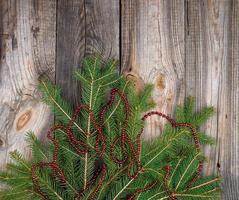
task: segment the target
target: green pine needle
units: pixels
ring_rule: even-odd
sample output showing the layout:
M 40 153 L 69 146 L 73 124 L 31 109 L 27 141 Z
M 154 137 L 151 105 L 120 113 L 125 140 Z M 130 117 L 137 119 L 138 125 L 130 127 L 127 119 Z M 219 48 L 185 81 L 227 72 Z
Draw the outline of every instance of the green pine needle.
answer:
M 90 148 L 87 153 L 79 155 L 69 142 L 65 132 L 61 130 L 55 131 L 55 137 L 59 142 L 59 153 L 57 161 L 63 172 L 67 181 L 64 187 L 53 176 L 52 169 L 38 169 L 37 174 L 37 179 L 42 190 L 51 200 L 73 200 L 78 192 L 86 188 L 81 199 L 88 199 L 96 187 L 95 183 L 87 189 L 87 185 L 92 179 L 103 162 L 107 165 L 107 172 L 106 177 L 94 198 L 98 200 L 113 200 L 124 199 L 139 189 L 145 187 L 151 183 L 157 182 L 156 186 L 137 195 L 135 199 L 140 200 L 170 199 L 170 195 L 165 188 L 165 180 L 166 172 L 164 168 L 167 164 L 170 168 L 167 180 L 168 190 L 181 200 L 205 200 L 218 199 L 220 195 L 220 188 L 221 178 L 217 175 L 203 176 L 198 179 L 188 188 L 190 182 L 195 176 L 200 161 L 205 161 L 205 155 L 195 150 L 190 130 L 183 128 L 173 128 L 167 124 L 161 136 L 151 141 L 141 141 L 140 161 L 144 169 L 136 179 L 128 179 L 127 174 L 127 163 L 119 165 L 112 162 L 110 145 L 122 129 L 126 111 L 122 99 L 116 96 L 112 107 L 105 113 L 104 120 L 102 124 L 107 146 L 103 158 L 99 158 L 94 148 L 97 133 L 88 111 L 83 110 L 72 125 L 73 134 L 77 139 L 81 139 Z M 153 108 L 155 104 L 152 100 L 153 85 L 148 84 L 144 86 L 144 90 L 139 92 L 135 90 L 133 83 L 117 72 L 118 62 L 112 59 L 104 61 L 100 56 L 88 56 L 83 61 L 83 68 L 79 71 L 75 71 L 74 76 L 81 84 L 81 103 L 88 105 L 98 120 L 98 116 L 102 107 L 109 99 L 109 93 L 112 88 L 118 88 L 126 95 L 130 106 L 130 114 L 126 131 L 133 142 L 144 125 L 142 118 L 143 114 Z M 26 160 L 17 150 L 11 153 L 12 162 L 8 164 L 6 170 L 0 172 L 0 183 L 4 185 L 0 193 L 0 200 L 39 200 L 43 198 L 35 189 L 32 180 L 31 168 L 34 163 L 52 161 L 54 145 L 49 141 L 43 144 L 33 133 L 28 132 L 26 139 L 32 151 L 32 160 Z M 42 101 L 49 105 L 55 115 L 55 124 L 62 124 L 67 125 L 74 112 L 71 106 L 62 98 L 60 89 L 49 81 L 45 80 L 39 84 L 39 89 L 42 93 Z M 203 108 L 200 112 L 195 113 L 195 99 L 188 96 L 184 105 L 177 106 L 175 115 L 177 122 L 191 123 L 198 130 L 214 112 L 212 107 Z M 201 144 L 214 144 L 215 140 L 199 130 L 197 136 Z M 117 145 L 114 152 L 118 158 L 122 157 L 121 146 Z M 127 155 L 132 155 L 130 148 L 126 146 Z M 129 156 L 127 162 L 134 157 Z M 133 166 L 131 172 L 136 172 Z

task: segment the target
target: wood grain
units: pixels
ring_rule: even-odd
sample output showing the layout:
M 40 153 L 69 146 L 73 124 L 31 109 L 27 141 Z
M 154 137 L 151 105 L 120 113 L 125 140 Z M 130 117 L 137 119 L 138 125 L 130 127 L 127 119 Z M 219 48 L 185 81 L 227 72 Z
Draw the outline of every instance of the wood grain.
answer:
M 231 41 L 238 37 L 238 22 L 236 9 L 236 5 L 232 5 L 232 1 L 187 1 L 187 8 L 186 45 L 186 95 L 191 95 L 196 97 L 197 107 L 199 109 L 207 105 L 213 105 L 215 108 L 215 115 L 208 121 L 203 129 L 207 134 L 216 138 L 217 145 L 205 149 L 206 153 L 209 157 L 207 166 L 205 170 L 206 174 L 217 173 L 217 162 L 221 163 L 221 172 L 224 180 L 223 185 L 223 199 L 237 199 L 238 193 L 238 147 L 238 119 L 233 115 L 234 111 L 238 111 L 238 99 L 234 100 L 238 95 L 238 64 L 238 52 L 235 54 L 238 43 Z
M 148 0 L 132 1 L 124 0 L 122 3 L 122 28 L 121 33 L 122 37 L 121 41 L 122 53 L 121 61 L 123 71 L 126 73 L 136 77 L 140 82 L 149 83 L 153 83 L 155 87 L 153 95 L 154 99 L 157 104 L 156 109 L 169 114 L 173 113 L 174 105 L 183 101 L 184 95 L 184 43 L 184 1 L 152 1 Z M 162 130 L 164 120 L 160 119 L 156 117 L 152 117 L 146 126 L 145 133 L 145 138 L 151 138 L 159 135 Z
M 119 4 L 117 1 L 105 0 L 98 1 L 92 0 L 69 0 L 71 1 L 59 0 L 57 6 L 57 33 L 56 66 L 56 82 L 62 89 L 62 93 L 67 101 L 71 102 L 74 105 L 78 104 L 80 99 L 80 92 L 79 83 L 74 80 L 71 73 L 76 69 L 81 67 L 81 61 L 84 56 L 93 53 L 98 53 L 106 58 L 110 57 L 114 57 L 118 59 L 119 55 Z
M 190 95 L 195 96 L 198 110 L 207 105 L 213 105 L 217 112 L 206 124 L 202 129 L 208 134 L 216 138 L 217 146 L 204 149 L 209 158 L 205 173 L 209 174 L 217 171 L 217 162 L 221 162 L 221 172 L 224 179 L 223 184 L 223 199 L 230 200 L 238 199 L 239 191 L 239 116 L 239 38 L 239 0 L 119 0 L 26 0 L 22 1 L 12 0 L 0 1 L 0 159 L 0 169 L 9 161 L 9 152 L 15 149 L 19 150 L 29 157 L 29 152 L 24 141 L 25 133 L 31 129 L 40 137 L 44 134 L 44 130 L 48 127 L 51 116 L 49 109 L 39 101 L 39 94 L 36 88 L 39 78 L 46 75 L 62 88 L 63 97 L 75 106 L 80 101 L 80 85 L 73 80 L 72 73 L 76 68 L 81 68 L 81 61 L 84 56 L 96 52 L 106 58 L 113 57 L 120 59 L 122 72 L 132 76 L 139 89 L 143 88 L 145 83 L 153 83 L 155 87 L 153 94 L 154 99 L 157 104 L 157 110 L 173 115 L 175 105 L 183 102 L 186 96 Z M 160 134 L 164 124 L 164 120 L 156 118 L 151 118 L 146 125 L 145 138 L 153 138 Z
M 86 54 L 97 53 L 101 54 L 105 58 L 113 57 L 114 58 L 119 59 L 119 23 L 120 19 L 119 12 L 119 1 L 105 0 L 85 0 L 86 17 L 86 44 L 85 48 Z
M 67 1 L 63 0 L 59 0 L 57 3 L 57 29 L 57 33 L 56 56 L 56 84 L 60 87 L 65 100 L 75 105 L 80 101 L 79 85 L 73 78 L 72 74 L 75 68 L 79 68 L 81 61 L 85 54 L 85 10 L 84 1 L 80 0 L 71 0 Z
M 47 106 L 43 104 L 39 101 L 39 94 L 36 88 L 40 76 L 46 72 L 50 77 L 55 67 L 55 5 L 54 1 L 18 1 L 11 0 L 7 1 L 0 1 L 0 21 L 1 25 L 0 30 L 0 43 L 1 47 L 0 64 L 0 142 L 0 168 L 3 168 L 9 160 L 9 152 L 17 149 L 25 155 L 29 157 L 29 152 L 25 140 L 25 135 L 27 131 L 32 130 L 40 137 L 49 123 L 50 112 Z
M 239 1 L 233 0 L 230 5 L 230 9 L 229 13 L 230 19 L 229 18 L 231 28 L 229 29 L 230 33 L 229 38 L 228 36 L 229 41 L 228 56 L 231 61 L 228 64 L 227 82 L 225 88 L 228 93 L 226 100 L 229 106 L 229 111 L 227 116 L 228 120 L 227 127 L 225 127 L 224 132 L 226 140 L 220 141 L 222 146 L 221 147 L 220 161 L 223 166 L 223 172 L 224 180 L 223 184 L 224 190 L 224 199 L 234 200 L 238 198 L 239 194 L 239 139 L 239 54 L 238 56 L 239 48 Z M 223 109 L 223 105 L 221 105 L 221 109 Z M 218 133 L 218 134 L 222 134 L 222 131 Z

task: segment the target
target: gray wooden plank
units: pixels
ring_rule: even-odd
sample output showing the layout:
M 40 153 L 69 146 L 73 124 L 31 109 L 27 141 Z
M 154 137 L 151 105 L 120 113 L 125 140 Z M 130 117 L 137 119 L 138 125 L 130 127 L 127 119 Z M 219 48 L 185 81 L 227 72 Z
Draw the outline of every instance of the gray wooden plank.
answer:
M 104 58 L 114 57 L 115 59 L 119 59 L 119 23 L 120 19 L 119 12 L 119 1 L 105 0 L 85 0 L 86 18 L 86 54 L 96 53 L 100 53 Z
M 43 104 L 39 101 L 39 94 L 36 88 L 38 84 L 39 76 L 46 73 L 54 79 L 55 59 L 55 2 L 43 0 L 39 1 L 18 1 L 11 0 L 7 1 L 0 1 L 0 21 L 1 25 L 0 30 L 0 47 L 1 51 L 0 60 L 0 139 L 0 168 L 4 167 L 9 160 L 9 152 L 17 149 L 26 156 L 31 155 L 25 141 L 25 133 L 30 130 L 33 130 L 37 136 L 43 135 L 45 129 L 49 124 L 50 112 L 47 106 Z
M 56 82 L 62 89 L 62 93 L 67 101 L 75 105 L 80 101 L 80 89 L 79 83 L 74 80 L 71 73 L 76 69 L 81 67 L 81 61 L 84 56 L 94 53 L 98 53 L 105 57 L 113 57 L 118 58 L 119 54 L 119 4 L 117 1 L 103 0 L 99 0 L 95 1 L 91 0 L 68 0 L 70 1 L 59 0 L 57 8 L 57 46 L 56 53 L 57 57 L 56 62 Z
M 142 88 L 144 83 L 153 83 L 155 86 L 153 97 L 157 105 L 156 109 L 165 113 L 172 114 L 175 104 L 181 103 L 184 98 L 184 67 L 185 63 L 184 58 L 184 8 L 185 10 L 184 1 L 162 0 L 157 0 L 153 1 L 149 0 L 140 0 L 138 1 L 128 0 L 121 1 L 122 25 L 122 29 L 121 33 L 122 37 L 121 41 L 122 55 L 121 60 L 122 66 L 122 70 L 133 77 L 139 89 Z M 148 120 L 145 129 L 145 138 L 151 138 L 160 134 L 164 121 L 155 116 Z
M 204 150 L 209 157 L 208 162 L 205 168 L 205 174 L 217 173 L 217 163 L 221 162 L 221 171 L 223 178 L 223 195 L 222 199 L 237 199 L 239 194 L 238 185 L 238 134 L 238 118 L 234 116 L 234 111 L 238 111 L 238 51 L 238 47 L 234 40 L 238 37 L 238 12 L 236 8 L 238 2 L 233 5 L 231 0 L 226 1 L 222 0 L 216 1 L 193 1 L 187 1 L 187 9 L 186 43 L 186 95 L 196 96 L 197 110 L 207 105 L 214 105 L 216 113 L 206 124 L 202 129 L 208 134 L 216 138 L 216 146 L 209 147 Z
M 56 84 L 61 87 L 62 93 L 65 99 L 70 103 L 77 104 L 79 99 L 79 86 L 77 82 L 73 79 L 72 74 L 73 70 L 79 67 L 82 57 L 83 58 L 85 54 L 85 10 L 84 1 L 80 0 L 71 0 L 67 1 L 63 0 L 59 0 L 57 3 L 57 34 L 56 57 Z
M 228 95 L 226 99 L 228 103 L 229 107 L 229 111 L 227 116 L 224 117 L 229 120 L 224 129 L 225 139 L 220 143 L 222 144 L 221 159 L 223 170 L 223 177 L 224 199 L 235 200 L 233 199 L 238 199 L 239 193 L 239 138 L 239 83 L 239 28 L 239 0 L 232 0 L 229 14 L 230 18 L 229 21 L 231 22 L 229 31 L 231 32 L 228 38 L 230 44 L 228 50 L 228 56 L 230 60 L 228 67 L 228 73 L 224 75 L 228 75 L 227 87 Z

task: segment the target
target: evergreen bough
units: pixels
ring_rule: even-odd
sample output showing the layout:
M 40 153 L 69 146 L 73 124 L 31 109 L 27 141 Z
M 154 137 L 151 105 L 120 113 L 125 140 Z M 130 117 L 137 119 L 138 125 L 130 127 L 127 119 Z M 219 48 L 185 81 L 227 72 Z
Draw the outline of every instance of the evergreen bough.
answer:
M 139 137 L 144 127 L 143 114 L 153 108 L 154 104 L 151 97 L 153 85 L 145 85 L 144 90 L 137 92 L 132 82 L 116 71 L 117 63 L 114 59 L 104 61 L 99 57 L 92 56 L 84 59 L 82 71 L 75 71 L 75 77 L 81 84 L 81 103 L 88 106 L 88 110 L 84 109 L 74 117 L 74 108 L 61 98 L 60 89 L 48 81 L 42 81 L 39 86 L 42 96 L 42 100 L 52 108 L 55 116 L 55 126 L 61 124 L 62 128 L 57 128 L 48 134 L 52 140 L 46 143 L 39 141 L 32 132 L 27 134 L 27 140 L 32 152 L 32 160 L 27 160 L 17 151 L 11 152 L 12 163 L 8 164 L 5 171 L 0 172 L 0 182 L 6 186 L 0 192 L 0 200 L 35 200 L 39 199 L 62 200 L 85 199 L 110 200 L 123 199 L 153 200 L 180 199 L 185 200 L 216 199 L 220 198 L 220 178 L 219 174 L 208 176 L 195 176 L 198 172 L 198 166 L 205 160 L 205 156 L 195 147 L 195 143 L 192 139 L 192 128 L 180 126 L 172 126 L 176 123 L 190 124 L 193 129 L 198 129 L 213 113 L 213 107 L 204 108 L 201 112 L 194 113 L 194 99 L 189 96 L 183 106 L 176 106 L 175 121 L 161 114 L 171 122 L 166 125 L 162 134 L 154 140 L 146 141 Z M 203 133 L 197 131 L 195 138 L 202 144 L 213 144 L 214 140 Z M 43 167 L 43 163 L 51 163 L 54 158 L 54 151 L 57 155 L 56 162 L 61 171 L 57 169 L 53 170 L 54 166 Z M 74 138 L 70 141 L 65 128 L 71 120 L 71 128 Z M 123 95 L 113 95 L 114 99 L 109 106 L 109 95 L 112 99 L 112 87 Z M 127 109 L 126 101 L 129 113 L 126 126 L 125 124 Z M 122 141 L 121 134 L 124 130 L 126 139 Z M 56 151 L 56 146 L 53 141 L 57 141 L 60 149 Z M 99 135 L 97 127 L 102 129 L 103 134 Z M 95 122 L 91 116 L 92 112 L 94 114 Z M 95 147 L 98 140 L 98 151 Z M 111 145 L 115 142 L 115 146 Z

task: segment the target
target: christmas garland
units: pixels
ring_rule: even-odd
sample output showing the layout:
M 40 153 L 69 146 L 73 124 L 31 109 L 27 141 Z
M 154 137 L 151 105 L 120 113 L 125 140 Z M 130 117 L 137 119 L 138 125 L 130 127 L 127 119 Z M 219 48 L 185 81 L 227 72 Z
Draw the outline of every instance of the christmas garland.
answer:
M 56 124 L 48 131 L 47 136 L 50 142 L 46 146 L 36 138 L 33 133 L 28 134 L 28 140 L 33 153 L 32 161 L 26 160 L 17 152 L 12 152 L 12 158 L 17 162 L 9 164 L 6 171 L 0 173 L 0 181 L 8 185 L 7 189 L 0 192 L 1 199 L 42 199 L 46 200 L 61 199 L 86 199 L 90 200 L 97 199 L 125 199 L 129 200 L 138 199 L 217 199 L 220 195 L 220 175 L 206 177 L 202 177 L 204 157 L 201 151 L 200 141 L 207 144 L 212 142 L 211 138 L 202 133 L 198 133 L 198 128 L 212 113 L 212 108 L 205 108 L 202 112 L 194 114 L 193 109 L 194 100 L 189 97 L 184 107 L 178 105 L 176 113 L 176 120 L 158 111 L 150 111 L 145 114 L 141 114 L 154 106 L 151 96 L 152 86 L 146 85 L 144 91 L 137 93 L 131 81 L 115 71 L 116 64 L 113 60 L 103 61 L 98 57 L 88 57 L 83 60 L 84 66 L 83 71 L 75 73 L 77 79 L 81 81 L 82 87 L 82 103 L 75 108 L 74 112 L 60 96 L 60 90 L 47 81 L 43 81 L 39 87 L 43 94 L 43 101 L 51 106 L 56 115 Z M 154 115 L 165 119 L 170 123 L 165 128 L 164 133 L 154 141 L 144 141 L 141 136 L 144 131 L 144 121 Z M 106 94 L 110 90 L 109 100 Z

